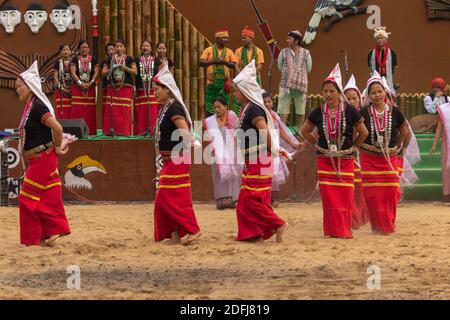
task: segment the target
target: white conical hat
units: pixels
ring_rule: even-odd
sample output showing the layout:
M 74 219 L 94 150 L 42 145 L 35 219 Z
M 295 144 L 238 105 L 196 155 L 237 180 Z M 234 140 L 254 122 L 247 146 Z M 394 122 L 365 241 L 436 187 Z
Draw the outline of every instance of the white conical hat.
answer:
M 193 129 L 192 122 L 189 111 L 186 106 L 184 102 L 180 91 L 172 74 L 169 69 L 167 62 L 164 66 L 152 80 L 163 85 L 167 87 L 171 92 L 176 100 L 184 107 L 185 115 L 191 129 Z
M 41 78 L 39 74 L 38 65 L 37 61 L 35 61 L 28 70 L 19 75 L 20 76 L 37 98 L 41 100 L 47 107 L 52 115 L 55 116 L 54 109 L 51 103 L 47 97 L 42 90 Z
M 354 75 L 352 74 L 349 81 L 348 82 L 346 86 L 343 91 L 344 95 L 346 91 L 351 90 L 355 90 L 359 96 L 359 97 L 361 101 L 361 106 L 362 104 L 362 98 L 363 98 L 361 93 L 359 89 L 356 84 L 356 80 Z
M 375 70 L 370 78 L 368 79 L 366 87 L 367 89 L 371 84 L 371 83 L 375 82 L 379 82 L 382 83 L 382 79 L 379 73 Z
M 392 97 L 393 95 L 388 83 L 386 77 L 382 77 L 382 84 L 389 95 Z
M 356 84 L 356 80 L 354 75 L 352 73 L 351 77 L 348 82 L 343 91 L 344 91 L 344 93 L 348 90 L 352 89 L 357 91 L 360 97 L 361 97 L 361 93 L 359 89 Z
M 272 153 L 277 156 L 279 149 L 279 141 L 275 139 L 276 135 L 274 130 L 274 126 L 273 119 L 269 111 L 264 105 L 264 101 L 262 95 L 263 91 L 257 81 L 257 74 L 255 61 L 254 59 L 232 80 L 237 86 L 244 96 L 253 103 L 263 109 L 266 115 L 268 127 L 270 133 L 272 138 Z
M 339 63 L 338 62 L 330 74 L 324 81 L 330 81 L 335 83 L 341 92 L 342 93 L 343 93 L 342 76 Z
M 363 93 L 363 105 L 366 106 L 370 104 L 371 102 L 369 95 L 369 88 L 372 83 L 377 82 L 381 84 L 385 89 L 386 91 L 386 87 L 383 85 L 383 81 L 379 73 L 375 70 L 372 75 L 367 82 L 366 88 L 365 89 Z

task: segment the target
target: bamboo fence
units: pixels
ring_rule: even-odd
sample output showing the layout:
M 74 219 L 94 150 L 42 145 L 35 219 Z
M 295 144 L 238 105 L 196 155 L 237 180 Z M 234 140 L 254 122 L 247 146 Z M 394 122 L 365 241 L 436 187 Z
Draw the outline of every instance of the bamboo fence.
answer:
M 193 119 L 198 120 L 204 116 L 204 100 L 206 83 L 205 70 L 199 66 L 199 57 L 205 48 L 211 45 L 207 38 L 200 33 L 168 0 L 103 0 L 101 18 L 103 40 L 105 44 L 118 38 L 123 39 L 127 45 L 127 53 L 131 56 L 140 56 L 140 44 L 145 40 L 150 40 L 154 48 L 157 42 L 163 41 L 167 44 L 168 56 L 174 63 L 174 76 L 182 94 L 184 100 L 191 113 Z

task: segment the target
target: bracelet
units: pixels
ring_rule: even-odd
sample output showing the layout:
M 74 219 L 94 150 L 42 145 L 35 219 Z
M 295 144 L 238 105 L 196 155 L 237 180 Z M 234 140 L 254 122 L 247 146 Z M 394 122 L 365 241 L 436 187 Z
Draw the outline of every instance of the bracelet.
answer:
M 80 79 L 79 81 L 78 79 L 77 84 L 81 86 L 82 85 L 82 81 Z

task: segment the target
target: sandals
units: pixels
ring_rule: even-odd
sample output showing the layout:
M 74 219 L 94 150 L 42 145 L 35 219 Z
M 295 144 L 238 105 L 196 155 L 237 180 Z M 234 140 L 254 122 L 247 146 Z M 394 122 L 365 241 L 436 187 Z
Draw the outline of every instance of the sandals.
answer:
M 232 209 L 236 209 L 237 207 L 237 205 L 238 201 L 233 201 L 232 198 L 229 198 L 229 204 L 228 208 Z
M 227 198 L 222 198 L 217 200 L 217 206 L 216 206 L 218 210 L 224 210 L 228 208 L 232 209 L 236 209 L 237 205 L 237 201 L 233 201 L 232 197 L 225 197 Z
M 222 199 L 218 199 L 217 202 L 216 208 L 219 210 L 225 210 L 228 206 L 229 205 L 227 199 L 228 198 L 220 198 Z

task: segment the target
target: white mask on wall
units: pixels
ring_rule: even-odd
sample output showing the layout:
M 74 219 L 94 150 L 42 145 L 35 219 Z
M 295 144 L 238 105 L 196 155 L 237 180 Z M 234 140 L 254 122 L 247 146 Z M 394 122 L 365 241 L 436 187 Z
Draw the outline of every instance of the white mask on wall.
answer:
M 73 18 L 71 10 L 67 9 L 54 9 L 50 15 L 50 18 L 51 22 L 55 27 L 59 33 L 65 33 L 70 25 L 71 25 Z
M 30 10 L 25 13 L 24 18 L 25 18 L 25 22 L 30 28 L 33 33 L 38 33 L 41 27 L 44 25 L 48 18 L 48 15 L 46 11 L 40 10 Z
M 21 13 L 17 10 L 9 10 L 8 9 L 0 11 L 0 24 L 4 26 L 6 33 L 10 34 L 14 33 L 15 27 L 21 23 Z

